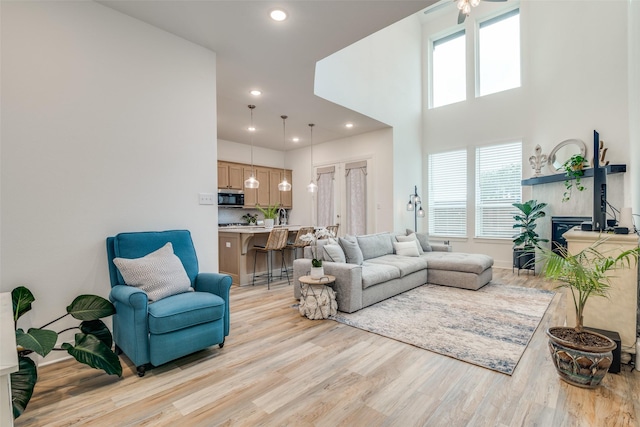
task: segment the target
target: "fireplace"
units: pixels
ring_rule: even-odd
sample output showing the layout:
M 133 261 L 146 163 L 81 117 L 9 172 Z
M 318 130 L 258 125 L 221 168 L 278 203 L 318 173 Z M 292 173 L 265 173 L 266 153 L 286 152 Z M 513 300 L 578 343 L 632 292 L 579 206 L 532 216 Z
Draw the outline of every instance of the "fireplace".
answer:
M 567 248 L 567 241 L 561 236 L 566 232 L 585 221 L 591 221 L 591 217 L 565 216 L 553 216 L 551 219 L 551 247 L 554 252 L 558 252 L 557 248 L 562 247 Z

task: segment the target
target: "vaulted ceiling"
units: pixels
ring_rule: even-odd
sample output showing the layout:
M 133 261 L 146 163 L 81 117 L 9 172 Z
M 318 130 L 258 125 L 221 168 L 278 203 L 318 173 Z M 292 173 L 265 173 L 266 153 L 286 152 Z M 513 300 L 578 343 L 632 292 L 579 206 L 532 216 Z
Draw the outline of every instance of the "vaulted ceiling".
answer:
M 100 0 L 99 3 L 150 24 L 216 52 L 217 63 L 218 139 L 249 144 L 249 104 L 255 104 L 254 121 L 256 128 L 253 144 L 279 150 L 284 149 L 281 115 L 288 115 L 286 149 L 291 150 L 309 144 L 309 123 L 314 123 L 314 143 L 342 138 L 383 128 L 387 125 L 315 96 L 313 91 L 315 66 L 316 62 L 383 28 L 433 4 L 435 0 L 404 1 L 400 0 L 300 1 L 268 1 L 162 0 L 122 1 Z M 269 12 L 276 7 L 286 10 L 289 16 L 284 22 L 275 22 L 269 18 Z M 264 93 L 257 98 L 249 94 L 250 89 L 259 89 Z M 355 125 L 350 130 L 344 126 L 348 121 Z M 295 135 L 301 139 L 297 144 L 290 140 Z

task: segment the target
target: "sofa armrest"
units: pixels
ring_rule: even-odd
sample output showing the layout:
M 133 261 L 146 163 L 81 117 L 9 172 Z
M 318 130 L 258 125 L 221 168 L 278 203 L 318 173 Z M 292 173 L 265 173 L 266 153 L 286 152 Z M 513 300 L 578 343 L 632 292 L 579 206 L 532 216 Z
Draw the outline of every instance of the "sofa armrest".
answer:
M 451 245 L 437 244 L 430 244 L 431 247 L 433 251 L 442 252 L 452 252 L 452 247 Z
M 339 311 L 348 312 L 353 312 L 362 308 L 362 266 L 354 264 L 323 261 L 324 273 L 335 276 L 336 280 L 332 287 L 336 292 L 336 299 Z M 311 268 L 311 260 L 307 259 L 298 259 L 294 261 L 294 298 L 300 299 L 300 287 L 298 278 L 308 274 Z
M 229 294 L 232 283 L 232 279 L 229 275 L 217 273 L 199 273 L 196 277 L 194 284 L 194 289 L 199 292 L 206 292 L 214 294 L 221 297 L 225 302 L 224 327 L 225 336 L 229 336 L 230 320 L 230 298 Z

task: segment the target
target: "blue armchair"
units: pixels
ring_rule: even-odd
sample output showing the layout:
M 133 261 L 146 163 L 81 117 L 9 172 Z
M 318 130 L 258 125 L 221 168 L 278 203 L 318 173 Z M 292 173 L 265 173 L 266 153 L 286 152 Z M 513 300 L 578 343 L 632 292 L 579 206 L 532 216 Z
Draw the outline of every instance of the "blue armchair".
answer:
M 199 273 L 197 259 L 190 232 L 186 230 L 171 230 L 173 231 L 121 233 L 106 240 L 111 287 L 110 299 L 115 305 L 116 313 L 113 317 L 113 335 L 117 352 L 126 354 L 135 365 L 139 376 L 143 376 L 148 365 L 157 366 L 216 344 L 222 348 L 229 333 L 229 293 L 232 282 L 231 276 L 214 273 Z M 176 294 L 151 303 L 146 293 L 140 289 L 127 285 L 113 261 L 114 258 L 140 258 L 162 247 L 168 242 L 172 244 L 175 255 L 180 259 L 195 291 Z

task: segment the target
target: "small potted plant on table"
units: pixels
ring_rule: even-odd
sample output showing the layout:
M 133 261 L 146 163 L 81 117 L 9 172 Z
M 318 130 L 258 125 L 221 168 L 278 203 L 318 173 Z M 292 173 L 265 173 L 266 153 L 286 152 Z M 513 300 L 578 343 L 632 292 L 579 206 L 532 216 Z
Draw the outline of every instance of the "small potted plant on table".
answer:
M 548 205 L 545 203 L 538 203 L 537 200 L 530 200 L 523 203 L 514 203 L 513 206 L 517 208 L 520 212 L 512 217 L 517 222 L 513 226 L 514 229 L 520 229 L 519 233 L 513 236 L 513 267 L 519 269 L 533 269 L 535 265 L 535 249 L 540 247 L 540 242 L 548 242 L 548 239 L 542 239 L 535 230 L 537 226 L 536 222 L 538 219 L 547 216 L 543 209 Z
M 571 254 L 565 247 L 558 247 L 558 253 L 546 248 L 541 249 L 544 277 L 560 281 L 559 288 L 568 288 L 576 313 L 576 324 L 574 328 L 559 326 L 549 328 L 546 332 L 549 338 L 549 347 L 555 367 L 561 379 L 570 384 L 587 388 L 594 388 L 598 386 L 608 371 L 613 359 L 612 352 L 617 344 L 606 336 L 584 329 L 583 324 L 584 308 L 590 296 L 606 296 L 610 285 L 610 278 L 605 274 L 609 271 L 631 266 L 631 261 L 637 262 L 640 248 L 621 251 L 615 256 L 602 253 L 597 248 L 607 239 L 603 239 L 575 254 Z

